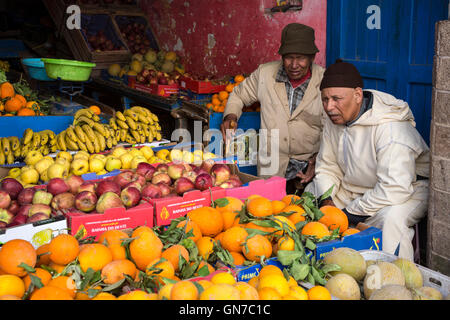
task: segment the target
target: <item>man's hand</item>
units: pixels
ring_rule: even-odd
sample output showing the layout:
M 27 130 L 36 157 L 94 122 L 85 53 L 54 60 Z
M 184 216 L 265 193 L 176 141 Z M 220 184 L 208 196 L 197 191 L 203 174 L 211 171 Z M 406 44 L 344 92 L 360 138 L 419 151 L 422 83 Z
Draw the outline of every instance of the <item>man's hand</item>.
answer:
M 301 179 L 300 183 L 305 184 L 309 183 L 314 177 L 315 175 L 315 166 L 316 158 L 317 154 L 314 155 L 308 161 L 308 166 L 306 172 L 306 173 L 301 172 L 301 171 L 297 173 L 297 177 Z
M 228 114 L 223 120 L 222 124 L 220 126 L 220 130 L 221 130 L 224 142 L 226 142 L 227 136 L 226 132 L 228 131 L 226 130 L 236 130 L 237 128 L 237 122 L 238 120 L 237 115 L 233 114 Z

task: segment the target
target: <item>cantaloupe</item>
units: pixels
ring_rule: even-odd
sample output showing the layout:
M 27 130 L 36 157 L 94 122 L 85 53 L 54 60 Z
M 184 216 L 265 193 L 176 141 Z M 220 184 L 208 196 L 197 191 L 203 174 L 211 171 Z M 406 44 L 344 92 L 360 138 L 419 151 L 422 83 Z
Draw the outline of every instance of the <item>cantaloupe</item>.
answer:
M 405 278 L 405 286 L 409 289 L 415 288 L 419 288 L 423 286 L 423 278 L 421 273 L 419 269 L 414 262 L 411 261 L 406 259 L 400 258 L 392 262 L 398 267 L 399 267 L 403 274 Z
M 325 264 L 336 264 L 340 266 L 342 270 L 338 271 L 331 272 L 332 275 L 343 273 L 347 274 L 351 276 L 357 281 L 361 281 L 364 277 L 366 273 L 366 263 L 363 256 L 357 251 L 353 249 L 344 247 L 335 249 L 325 255 L 323 260 Z
M 369 300 L 412 300 L 413 298 L 412 294 L 411 293 L 405 286 L 401 285 L 389 284 L 390 285 L 386 285 L 381 288 L 374 291 L 371 295 Z
M 361 297 L 359 285 L 353 277 L 347 274 L 343 273 L 331 277 L 327 282 L 325 286 L 330 292 L 334 296 L 342 300 L 360 300 Z
M 401 270 L 397 266 L 392 263 L 383 261 L 380 261 L 367 268 L 367 272 L 365 276 L 363 285 L 365 298 L 369 299 L 372 293 L 376 290 L 381 288 L 386 285 L 393 284 L 398 285 L 405 286 L 405 278 Z
M 413 296 L 414 300 L 441 300 L 444 298 L 443 297 L 439 290 L 426 286 L 421 287 L 416 289 L 413 289 Z

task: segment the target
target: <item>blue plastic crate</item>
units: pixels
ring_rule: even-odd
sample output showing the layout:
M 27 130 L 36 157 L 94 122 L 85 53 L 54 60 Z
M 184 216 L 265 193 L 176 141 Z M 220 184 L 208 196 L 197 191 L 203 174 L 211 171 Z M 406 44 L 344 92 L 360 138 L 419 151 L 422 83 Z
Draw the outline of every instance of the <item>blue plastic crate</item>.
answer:
M 16 116 L 12 117 L 0 117 L 0 137 L 5 137 L 16 136 L 20 138 L 23 136 L 25 129 L 29 128 L 36 132 L 47 130 L 52 130 L 56 134 L 57 134 L 68 128 L 73 123 L 74 117 L 72 116 Z

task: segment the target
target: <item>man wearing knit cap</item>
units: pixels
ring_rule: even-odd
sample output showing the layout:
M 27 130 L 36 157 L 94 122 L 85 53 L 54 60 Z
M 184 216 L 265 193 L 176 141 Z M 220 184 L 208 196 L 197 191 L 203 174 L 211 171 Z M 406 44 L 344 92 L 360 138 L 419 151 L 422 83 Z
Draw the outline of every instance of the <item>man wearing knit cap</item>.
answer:
M 239 119 L 242 114 L 242 108 L 259 101 L 261 105 L 261 121 L 260 142 L 258 157 L 258 175 L 262 177 L 269 177 L 275 175 L 286 177 L 289 182 L 296 179 L 303 184 L 312 180 L 314 173 L 315 159 L 319 149 L 320 136 L 325 118 L 322 107 L 319 86 L 325 69 L 313 63 L 315 54 L 319 51 L 316 46 L 314 30 L 306 25 L 296 23 L 292 23 L 283 28 L 279 53 L 283 59 L 260 65 L 255 71 L 233 90 L 228 99 L 221 128 L 225 140 L 227 130 L 231 129 L 230 123 Z M 261 143 L 261 136 L 267 131 L 267 143 Z M 279 133 L 279 137 L 271 144 L 272 137 L 276 138 Z
M 329 116 L 324 125 L 321 145 L 316 164 L 316 177 L 305 189 L 319 197 L 334 186 L 331 196 L 320 205 L 335 205 L 347 214 L 350 224 L 355 225 L 361 222 L 382 229 L 382 246 L 384 251 L 413 260 L 414 254 L 412 244 L 414 233 L 413 226 L 423 218 L 427 210 L 429 166 L 429 149 L 416 129 L 413 115 L 407 103 L 388 94 L 374 90 L 363 90 L 363 81 L 356 67 L 349 63 L 338 60 L 326 70 L 320 87 L 324 111 Z

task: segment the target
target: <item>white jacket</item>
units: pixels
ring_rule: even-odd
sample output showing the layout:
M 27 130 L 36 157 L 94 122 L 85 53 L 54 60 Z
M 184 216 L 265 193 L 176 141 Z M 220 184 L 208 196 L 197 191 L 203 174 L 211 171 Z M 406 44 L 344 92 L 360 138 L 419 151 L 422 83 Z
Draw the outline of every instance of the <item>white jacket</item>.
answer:
M 348 212 L 357 215 L 367 215 L 372 216 L 378 212 L 381 208 L 406 202 L 414 192 L 417 176 L 429 177 L 429 164 L 430 160 L 429 149 L 415 127 L 414 117 L 407 103 L 388 94 L 373 90 L 365 90 L 373 93 L 373 106 L 354 123 L 350 126 L 336 125 L 328 118 L 324 126 L 320 150 L 317 158 L 316 171 L 316 176 L 312 185 L 315 190 L 309 190 L 317 196 L 324 194 L 329 188 L 335 185 L 332 197 L 344 205 Z

